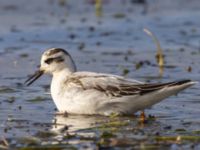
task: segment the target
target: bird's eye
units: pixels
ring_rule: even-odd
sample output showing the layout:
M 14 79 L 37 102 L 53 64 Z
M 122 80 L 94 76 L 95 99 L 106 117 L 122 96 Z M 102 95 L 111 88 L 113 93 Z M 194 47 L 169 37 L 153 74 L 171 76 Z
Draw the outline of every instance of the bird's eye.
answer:
M 65 61 L 63 60 L 65 59 L 61 57 L 57 57 L 56 59 L 55 57 L 55 61 L 58 63 Z
M 53 61 L 59 63 L 64 61 L 65 60 L 61 57 L 57 57 L 53 58 L 49 58 L 44 61 L 46 64 L 51 64 Z
M 51 64 L 53 62 L 54 58 L 49 58 L 44 61 L 46 64 Z

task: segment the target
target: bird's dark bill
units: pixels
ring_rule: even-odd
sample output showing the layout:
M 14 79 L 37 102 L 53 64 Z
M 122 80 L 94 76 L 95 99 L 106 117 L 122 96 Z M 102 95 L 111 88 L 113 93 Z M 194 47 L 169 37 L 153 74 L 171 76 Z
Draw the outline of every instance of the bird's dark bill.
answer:
M 28 87 L 30 85 L 41 76 L 43 75 L 44 71 L 39 70 L 37 71 L 26 80 L 25 83 Z

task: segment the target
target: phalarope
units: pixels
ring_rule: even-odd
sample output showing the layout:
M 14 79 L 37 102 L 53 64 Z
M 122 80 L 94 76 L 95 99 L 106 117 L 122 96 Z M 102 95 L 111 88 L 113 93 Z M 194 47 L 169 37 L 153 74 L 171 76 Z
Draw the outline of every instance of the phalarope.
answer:
M 53 48 L 44 52 L 41 58 L 41 64 L 39 70 L 27 80 L 24 82 L 28 85 L 31 84 L 43 74 L 46 73 L 52 74 L 53 76 L 51 84 L 51 94 L 57 108 L 61 112 L 65 112 L 75 114 L 94 114 L 109 115 L 113 113 L 116 114 L 132 114 L 140 110 L 143 110 L 155 104 L 172 95 L 174 95 L 183 90 L 197 83 L 190 80 L 184 80 L 172 82 L 164 83 L 160 84 L 160 83 L 151 84 L 140 82 L 136 80 L 128 79 L 124 78 L 124 77 L 111 74 L 106 74 L 90 72 L 77 72 L 75 64 L 71 56 L 68 52 L 63 49 L 59 48 Z

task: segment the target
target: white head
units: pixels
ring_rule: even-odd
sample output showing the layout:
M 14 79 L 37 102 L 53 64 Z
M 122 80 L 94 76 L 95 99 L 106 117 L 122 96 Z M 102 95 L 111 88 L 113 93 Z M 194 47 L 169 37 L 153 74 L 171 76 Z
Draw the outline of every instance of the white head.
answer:
M 64 70 L 69 73 L 75 72 L 76 71 L 76 67 L 74 62 L 72 58 L 68 52 L 63 49 L 59 48 L 52 48 L 47 50 L 43 53 L 43 54 L 41 58 L 41 64 L 39 70 L 35 72 L 35 74 L 31 76 L 28 80 L 25 81 L 26 84 L 29 85 L 31 84 L 43 74 L 45 73 L 54 74 Z
M 41 58 L 41 63 L 40 70 L 42 70 L 45 72 L 43 73 L 48 73 L 52 74 L 63 70 L 64 69 L 68 70 L 70 72 L 74 72 L 76 71 L 76 67 L 74 62 L 72 58 L 68 52 L 63 49 L 59 48 L 53 48 L 44 52 Z

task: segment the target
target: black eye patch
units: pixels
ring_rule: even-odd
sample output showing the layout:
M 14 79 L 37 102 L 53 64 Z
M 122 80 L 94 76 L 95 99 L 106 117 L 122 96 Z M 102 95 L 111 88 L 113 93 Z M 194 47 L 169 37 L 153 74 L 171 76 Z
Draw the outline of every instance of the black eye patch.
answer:
M 54 61 L 58 63 L 61 62 L 63 62 L 65 60 L 61 57 L 56 57 L 54 58 L 49 58 L 44 61 L 45 63 L 50 64 Z
M 44 61 L 46 64 L 51 64 L 54 60 L 54 58 L 49 58 Z
M 63 60 L 65 59 L 61 57 L 57 57 L 56 59 L 55 57 L 55 60 L 57 63 L 65 61 Z

